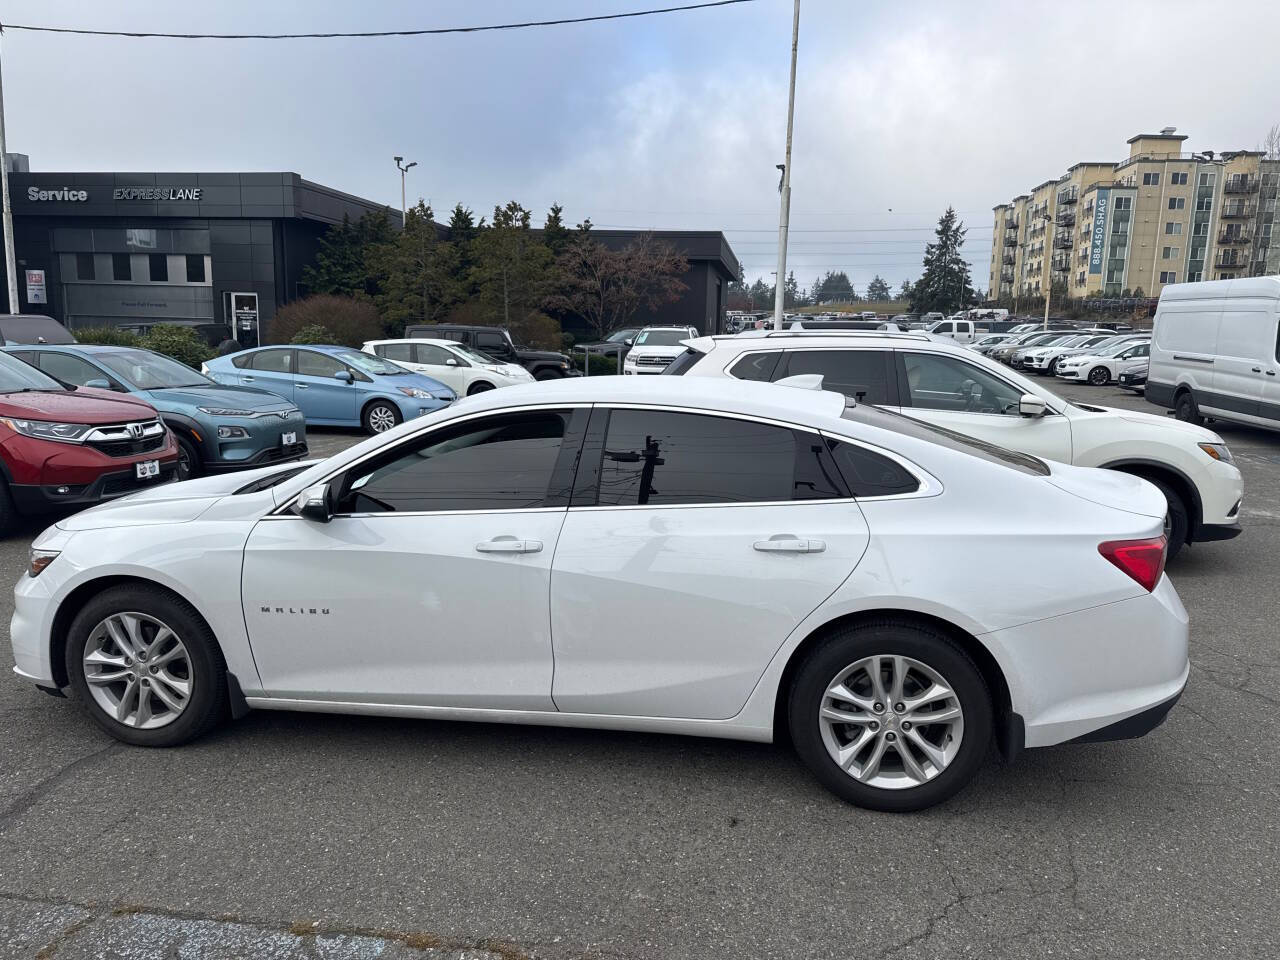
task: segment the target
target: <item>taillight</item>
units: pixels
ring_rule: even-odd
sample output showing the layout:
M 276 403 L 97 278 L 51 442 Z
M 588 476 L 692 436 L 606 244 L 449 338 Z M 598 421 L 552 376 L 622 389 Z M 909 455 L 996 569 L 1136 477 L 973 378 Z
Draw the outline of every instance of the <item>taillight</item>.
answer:
M 1167 542 L 1164 536 L 1150 539 L 1101 542 L 1098 548 L 1101 555 L 1133 579 L 1149 592 L 1154 590 L 1164 570 L 1166 557 Z

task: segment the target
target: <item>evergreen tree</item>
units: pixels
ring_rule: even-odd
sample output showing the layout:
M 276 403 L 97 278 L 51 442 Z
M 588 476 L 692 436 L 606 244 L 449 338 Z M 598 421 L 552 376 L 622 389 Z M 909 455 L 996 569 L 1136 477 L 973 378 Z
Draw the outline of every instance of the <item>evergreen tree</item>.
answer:
M 828 270 L 821 283 L 822 301 L 848 302 L 854 300 L 856 296 L 854 288 L 847 274 L 843 271 L 832 272 Z
M 808 301 L 810 305 L 818 305 L 821 301 L 821 278 L 816 278 L 808 290 Z
M 788 273 L 784 285 L 784 308 L 788 309 L 797 306 L 800 301 L 800 291 L 793 271 Z
M 898 300 L 909 301 L 912 295 L 913 285 L 909 279 L 904 279 L 898 291 Z
M 558 204 L 553 204 L 550 208 L 544 223 L 543 232 L 543 242 L 554 256 L 560 256 L 567 248 L 572 232 L 564 225 L 562 217 L 563 207 Z
M 372 246 L 367 257 L 371 273 L 377 277 L 378 291 L 374 298 L 389 335 L 400 336 L 407 322 L 441 322 L 450 310 L 467 296 L 467 288 L 460 270 L 457 244 L 439 239 L 431 208 L 420 199 L 418 204 L 407 212 L 404 229 L 390 241 Z
M 971 284 L 969 267 L 960 254 L 966 232 L 963 223 L 959 221 L 953 208 L 949 207 L 938 221 L 935 241 L 927 245 L 922 265 L 922 277 L 913 287 L 911 301 L 912 312 L 923 313 L 933 311 L 948 312 L 962 308 L 975 299 Z
M 773 307 L 775 298 L 774 287 L 765 283 L 762 278 L 758 278 L 750 287 L 749 294 L 752 304 L 752 310 L 767 310 Z
M 509 328 L 518 336 L 524 336 L 527 342 L 534 340 L 533 334 L 524 332 L 526 327 L 543 327 L 546 316 L 540 312 L 545 302 L 554 291 L 556 272 L 553 254 L 531 231 L 531 213 L 514 200 L 503 207 L 495 207 L 491 226 L 479 230 L 472 245 L 474 262 L 471 272 L 481 306 L 490 321 Z
M 371 246 L 390 240 L 395 235 L 387 211 L 365 213 L 354 225 L 345 214 L 342 224 L 329 227 L 321 238 L 314 262 L 303 268 L 302 281 L 309 293 L 370 297 L 376 292 L 377 282 L 368 269 L 366 257 Z
M 867 292 L 867 299 L 873 301 L 886 301 L 890 299 L 890 290 L 889 286 L 885 280 L 877 274 L 868 285 Z

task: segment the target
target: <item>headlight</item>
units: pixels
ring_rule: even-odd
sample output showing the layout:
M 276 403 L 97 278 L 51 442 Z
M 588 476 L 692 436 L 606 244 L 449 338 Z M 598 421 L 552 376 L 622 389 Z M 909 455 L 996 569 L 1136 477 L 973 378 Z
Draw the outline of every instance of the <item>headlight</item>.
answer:
M 562 369 L 568 369 L 569 367 L 568 361 L 567 363 L 563 361 L 558 364 L 561 368 Z
M 0 421 L 19 434 L 35 438 L 72 443 L 79 443 L 88 432 L 95 428 L 91 425 L 10 418 L 0 418 Z
M 220 425 L 217 429 L 217 435 L 219 439 L 223 439 L 244 438 L 248 436 L 248 432 L 243 427 L 237 426 Z
M 433 395 L 428 391 L 414 387 L 398 387 L 399 391 L 405 395 L 413 398 L 422 399 L 434 399 Z
M 197 408 L 200 412 L 213 416 L 242 417 L 252 417 L 253 411 L 242 409 L 201 406 Z
M 1226 444 L 1221 442 L 1217 443 L 1200 442 L 1197 446 L 1213 459 L 1230 464 L 1235 462 Z
M 29 568 L 28 573 L 32 578 L 36 577 L 59 555 L 60 551 L 31 548 L 29 552 Z

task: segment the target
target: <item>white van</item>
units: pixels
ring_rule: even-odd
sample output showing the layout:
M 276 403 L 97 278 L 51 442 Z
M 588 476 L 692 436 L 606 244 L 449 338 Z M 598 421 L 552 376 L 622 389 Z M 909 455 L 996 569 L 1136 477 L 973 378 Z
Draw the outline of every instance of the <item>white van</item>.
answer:
M 929 333 L 944 336 L 952 339 L 961 344 L 968 344 L 977 339 L 975 323 L 971 320 L 966 319 L 960 314 L 956 314 L 952 318 L 937 321 L 925 329 Z
M 1146 399 L 1159 406 L 1173 409 L 1179 420 L 1200 424 L 1205 416 L 1280 430 L 1280 275 L 1180 284 L 1166 287 L 1161 294 L 1154 323 Z

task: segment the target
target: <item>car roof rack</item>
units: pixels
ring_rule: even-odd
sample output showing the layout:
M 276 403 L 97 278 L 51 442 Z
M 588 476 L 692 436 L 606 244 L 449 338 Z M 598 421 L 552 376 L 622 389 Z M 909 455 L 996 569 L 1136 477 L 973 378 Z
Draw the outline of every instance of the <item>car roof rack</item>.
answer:
M 878 338 L 892 337 L 930 342 L 936 342 L 927 334 L 917 331 L 848 330 L 844 329 L 804 329 L 800 330 L 774 330 L 754 331 L 761 335 L 756 337 L 737 335 L 718 335 L 717 339 L 740 341 L 763 338 L 786 337 L 866 337 Z

